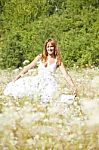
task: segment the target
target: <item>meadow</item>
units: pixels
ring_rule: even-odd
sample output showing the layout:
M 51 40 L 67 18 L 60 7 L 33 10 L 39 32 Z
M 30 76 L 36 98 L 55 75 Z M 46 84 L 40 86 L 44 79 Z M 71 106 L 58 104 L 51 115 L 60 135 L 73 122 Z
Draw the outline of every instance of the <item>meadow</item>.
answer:
M 3 91 L 7 83 L 13 79 L 20 70 L 20 69 L 13 70 L 9 69 L 5 70 L 0 70 L 0 150 L 99 150 L 99 116 L 98 118 L 99 111 L 99 68 L 95 67 L 88 68 L 84 68 L 80 69 L 76 67 L 68 70 L 77 86 L 79 96 L 75 98 L 75 101 L 71 103 L 63 103 L 56 100 L 56 97 L 59 95 L 60 91 L 55 94 L 55 98 L 48 103 L 41 103 L 39 98 L 36 96 L 31 100 L 27 97 L 20 99 L 19 98 L 15 99 L 12 97 L 3 95 Z M 64 79 L 58 70 L 55 75 L 57 79 L 61 79 L 59 81 L 61 85 L 61 91 L 66 92 L 66 83 Z M 38 72 L 35 68 L 33 71 L 29 72 L 25 75 L 34 75 Z

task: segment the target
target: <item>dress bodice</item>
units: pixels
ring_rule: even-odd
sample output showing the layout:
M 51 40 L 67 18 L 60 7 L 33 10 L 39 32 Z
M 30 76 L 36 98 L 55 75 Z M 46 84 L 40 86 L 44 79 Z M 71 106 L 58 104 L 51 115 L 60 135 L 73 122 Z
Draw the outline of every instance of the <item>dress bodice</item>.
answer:
M 56 61 L 52 64 L 47 64 L 47 66 L 45 66 L 45 64 L 41 61 L 39 61 L 38 64 L 38 74 L 49 75 L 53 74 L 55 72 L 56 68 L 57 68 Z

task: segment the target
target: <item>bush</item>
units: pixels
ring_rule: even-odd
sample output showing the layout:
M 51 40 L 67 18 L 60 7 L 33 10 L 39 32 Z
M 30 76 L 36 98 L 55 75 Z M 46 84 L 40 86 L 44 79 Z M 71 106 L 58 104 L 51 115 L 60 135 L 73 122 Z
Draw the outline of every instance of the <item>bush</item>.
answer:
M 70 0 L 64 1 L 66 0 L 59 1 L 56 4 L 56 0 L 50 1 L 44 0 L 42 1 L 38 0 L 37 2 L 33 1 L 22 1 L 24 0 L 19 1 L 9 0 L 11 1 L 2 2 L 1 17 L 0 16 L 1 24 L 1 39 L 0 58 L 1 56 L 0 63 L 0 67 L 4 68 L 13 67 L 17 67 L 22 66 L 23 60 L 27 59 L 31 61 L 36 55 L 42 52 L 43 46 L 44 41 L 48 38 L 54 38 L 58 41 L 61 51 L 63 58 L 64 64 L 69 67 L 75 64 L 79 66 L 85 66 L 86 64 L 91 65 L 99 65 L 99 42 L 98 44 L 99 38 L 98 34 L 99 32 L 99 22 L 98 18 L 99 11 L 98 7 L 99 3 L 96 1 L 89 1 L 91 0 L 85 2 L 84 0 L 71 2 Z

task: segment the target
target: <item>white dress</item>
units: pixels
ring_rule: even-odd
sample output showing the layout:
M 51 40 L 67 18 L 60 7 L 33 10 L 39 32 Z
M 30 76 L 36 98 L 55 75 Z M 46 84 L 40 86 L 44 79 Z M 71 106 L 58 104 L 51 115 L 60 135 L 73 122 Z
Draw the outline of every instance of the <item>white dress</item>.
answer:
M 4 91 L 4 95 L 8 95 L 21 98 L 25 96 L 27 96 L 31 98 L 33 98 L 35 94 L 36 95 L 40 96 L 43 101 L 50 101 L 48 100 L 52 99 L 54 92 L 58 90 L 58 85 L 54 77 L 54 73 L 56 69 L 57 65 L 56 66 L 56 62 L 47 66 L 46 68 L 45 65 L 45 64 L 40 61 L 38 63 L 38 74 L 35 76 L 30 76 L 21 78 L 14 82 L 9 82 Z
M 14 98 L 18 97 L 21 98 L 26 96 L 27 98 L 27 96 L 31 98 L 31 99 L 35 96 L 33 95 L 38 95 L 41 99 L 42 102 L 46 102 L 50 101 L 53 97 L 54 93 L 58 91 L 59 89 L 59 85 L 55 79 L 54 74 L 55 71 L 57 67 L 56 61 L 52 64 L 48 64 L 46 68 L 45 65 L 45 64 L 40 61 L 38 63 L 38 74 L 35 76 L 30 76 L 21 78 L 14 82 L 12 82 L 8 83 L 4 91 L 4 95 L 6 95 L 13 96 Z M 72 95 L 66 95 L 62 94 L 60 98 L 60 102 L 68 102 L 66 101 L 72 102 L 69 100 L 74 100 L 74 96 Z

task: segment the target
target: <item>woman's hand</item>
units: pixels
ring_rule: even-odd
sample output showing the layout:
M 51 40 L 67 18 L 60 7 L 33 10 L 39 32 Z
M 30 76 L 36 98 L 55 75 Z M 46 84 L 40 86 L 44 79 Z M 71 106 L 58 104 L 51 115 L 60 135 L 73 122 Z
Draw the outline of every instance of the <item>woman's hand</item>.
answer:
M 73 89 L 73 95 L 75 95 L 75 97 L 78 97 L 78 92 L 76 88 L 74 91 Z
M 20 74 L 14 79 L 11 81 L 15 83 L 15 81 L 16 81 L 21 77 L 23 77 L 23 74 L 22 73 Z

